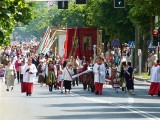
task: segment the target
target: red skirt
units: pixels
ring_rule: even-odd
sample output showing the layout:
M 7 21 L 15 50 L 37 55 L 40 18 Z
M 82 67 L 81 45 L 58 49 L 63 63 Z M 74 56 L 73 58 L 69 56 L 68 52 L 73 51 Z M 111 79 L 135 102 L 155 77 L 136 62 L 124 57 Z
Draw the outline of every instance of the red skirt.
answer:
M 157 83 L 151 82 L 150 88 L 148 94 L 151 95 L 158 95 L 158 91 L 160 90 L 160 83 Z
M 24 93 L 22 92 L 27 92 L 31 94 L 32 94 L 33 90 L 33 83 L 23 82 L 21 85 L 21 92 Z
M 61 87 L 62 81 L 59 81 L 58 86 Z

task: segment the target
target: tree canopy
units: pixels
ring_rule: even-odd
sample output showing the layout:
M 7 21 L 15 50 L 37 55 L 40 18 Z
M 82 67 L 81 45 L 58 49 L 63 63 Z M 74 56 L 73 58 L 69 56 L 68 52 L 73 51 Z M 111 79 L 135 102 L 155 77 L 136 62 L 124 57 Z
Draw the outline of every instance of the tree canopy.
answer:
M 116 10 L 113 6 L 113 0 L 88 0 L 86 5 L 77 5 L 74 0 L 70 0 L 68 9 L 60 10 L 57 6 L 57 2 L 51 7 L 47 7 L 45 2 L 37 2 L 36 6 L 32 7 L 32 3 L 27 3 L 20 5 L 25 1 L 21 0 L 17 0 L 19 4 L 16 4 L 15 0 L 11 0 L 11 2 L 8 2 L 11 7 L 12 8 L 8 7 L 9 10 L 13 12 L 14 19 L 11 17 L 8 18 L 8 20 L 13 19 L 14 23 L 12 27 L 11 26 L 13 22 L 9 22 L 9 27 L 7 28 L 13 28 L 16 22 L 28 23 L 28 21 L 34 17 L 35 19 L 29 22 L 29 24 L 25 26 L 23 24 L 23 28 L 18 28 L 19 34 L 27 36 L 35 35 L 38 38 L 42 36 L 47 26 L 52 26 L 54 27 L 59 26 L 63 28 L 70 27 L 95 27 L 103 30 L 103 41 L 106 42 L 111 40 L 117 37 L 122 42 L 126 42 L 130 40 L 134 40 L 135 36 L 135 26 L 140 26 L 140 31 L 142 36 L 147 34 L 148 36 L 151 34 L 151 30 L 154 26 L 150 24 L 153 23 L 153 16 L 160 16 L 160 5 L 159 0 L 126 0 L 126 4 L 125 8 L 121 9 L 117 8 Z M 17 10 L 17 5 L 22 6 Z M 2 15 L 4 16 L 8 14 Z
M 22 23 L 27 24 L 32 18 L 32 12 L 31 8 L 33 5 L 33 3 L 26 3 L 25 0 L 2 0 L 4 1 L 0 1 L 0 17 L 1 15 L 0 20 L 0 44 L 9 44 L 10 40 L 10 35 L 12 32 L 15 26 L 19 24 L 17 23 Z

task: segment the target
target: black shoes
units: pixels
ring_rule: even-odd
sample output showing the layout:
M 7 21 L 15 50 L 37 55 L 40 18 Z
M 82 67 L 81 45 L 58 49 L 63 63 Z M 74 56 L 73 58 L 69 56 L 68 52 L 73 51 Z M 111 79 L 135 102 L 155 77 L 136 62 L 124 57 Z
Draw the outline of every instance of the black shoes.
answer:
M 13 87 L 11 87 L 11 92 L 13 89 Z
M 26 92 L 26 96 L 31 96 L 31 93 Z
M 6 91 L 9 91 L 9 89 L 6 89 Z

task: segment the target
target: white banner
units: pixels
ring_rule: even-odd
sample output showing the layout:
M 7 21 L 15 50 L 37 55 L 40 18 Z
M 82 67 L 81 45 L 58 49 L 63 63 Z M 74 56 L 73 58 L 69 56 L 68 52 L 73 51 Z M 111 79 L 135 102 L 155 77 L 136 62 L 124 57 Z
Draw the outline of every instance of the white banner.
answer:
M 72 78 L 74 78 L 79 77 L 79 76 L 84 74 L 87 73 L 92 72 L 94 70 L 90 69 L 88 70 L 87 70 L 78 74 L 72 76 Z
M 64 46 L 66 38 L 66 35 L 59 35 L 59 36 L 58 40 L 59 38 L 58 43 L 58 53 L 61 58 L 64 54 L 65 50 Z

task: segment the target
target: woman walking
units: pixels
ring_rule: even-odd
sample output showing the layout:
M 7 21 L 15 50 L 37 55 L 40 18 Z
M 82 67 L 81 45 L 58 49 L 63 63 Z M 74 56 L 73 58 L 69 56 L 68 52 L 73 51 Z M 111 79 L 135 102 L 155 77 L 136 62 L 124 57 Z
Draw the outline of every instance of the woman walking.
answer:
M 74 73 L 71 67 L 72 67 L 72 63 L 70 61 L 68 64 L 67 62 L 67 67 L 64 68 L 63 75 L 64 84 L 65 90 L 65 95 L 67 92 L 67 88 L 69 90 L 68 93 L 70 93 L 71 88 L 72 76 Z
M 11 64 L 11 60 L 10 62 L 9 60 L 5 70 L 5 74 L 7 83 L 7 87 L 6 91 L 10 91 L 9 90 L 11 86 L 11 92 L 13 90 L 15 78 L 16 78 L 16 71 L 14 65 Z
M 47 85 L 49 86 L 49 90 L 51 93 L 53 89 L 53 85 L 57 84 L 56 83 L 56 74 L 57 70 L 56 72 L 56 67 L 53 63 L 52 61 L 49 61 L 48 65 L 48 69 L 47 80 Z
M 131 66 L 131 62 L 128 62 L 127 65 L 128 67 L 125 72 L 126 88 L 127 86 L 128 93 L 134 95 L 135 94 L 134 91 L 134 87 L 133 74 L 133 68 Z

